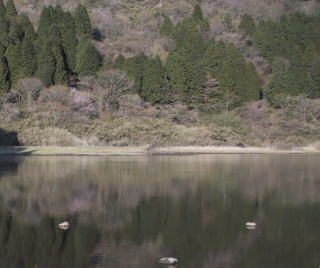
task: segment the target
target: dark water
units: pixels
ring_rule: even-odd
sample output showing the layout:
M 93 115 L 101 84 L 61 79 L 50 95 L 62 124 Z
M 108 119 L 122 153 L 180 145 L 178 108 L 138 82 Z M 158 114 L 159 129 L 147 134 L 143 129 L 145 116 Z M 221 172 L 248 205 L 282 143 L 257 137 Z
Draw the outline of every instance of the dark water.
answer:
M 320 156 L 258 156 L 219 155 L 215 156 L 151 157 L 33 157 L 0 159 L 0 267 L 57 268 L 101 267 L 128 268 L 132 267 L 147 268 L 158 267 L 157 260 L 162 257 L 173 256 L 180 260 L 178 268 L 319 268 L 320 261 Z M 72 224 L 68 231 L 59 230 L 56 225 L 66 219 Z M 246 230 L 245 223 L 249 221 L 257 222 L 256 230 Z

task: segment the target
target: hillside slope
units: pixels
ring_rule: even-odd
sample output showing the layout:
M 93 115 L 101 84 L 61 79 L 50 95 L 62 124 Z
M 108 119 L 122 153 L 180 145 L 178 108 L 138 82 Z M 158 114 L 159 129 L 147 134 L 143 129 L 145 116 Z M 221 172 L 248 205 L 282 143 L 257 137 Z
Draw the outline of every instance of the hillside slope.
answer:
M 147 145 L 275 145 L 286 148 L 295 145 L 318 144 L 320 133 L 320 60 L 320 43 L 317 37 L 320 23 L 319 11 L 320 5 L 317 1 L 263 0 L 205 0 L 201 1 L 177 0 L 158 0 L 136 1 L 112 0 L 82 1 L 87 8 L 92 21 L 94 42 L 86 40 L 87 50 L 96 55 L 92 43 L 102 56 L 103 62 L 99 72 L 86 68 L 86 63 L 80 68 L 76 65 L 73 71 L 67 66 L 60 80 L 56 77 L 49 83 L 42 84 L 43 80 L 36 72 L 30 76 L 40 78 L 42 82 L 34 78 L 15 79 L 11 73 L 11 89 L 2 94 L 0 100 L 1 138 L 1 145 Z M 32 22 L 39 40 L 42 26 L 40 18 L 43 13 L 43 6 L 62 4 L 63 10 L 77 14 L 78 1 L 59 1 L 15 0 L 18 12 L 27 14 Z M 3 67 L 8 60 L 10 72 L 10 44 L 5 50 Z M 56 71 L 59 62 L 53 50 Z M 81 43 L 83 39 L 77 32 L 77 42 Z M 62 56 L 65 57 L 64 46 L 62 41 Z M 84 60 L 88 61 L 93 58 L 87 55 Z M 14 31 L 10 25 L 9 36 Z M 19 46 L 19 39 L 13 46 Z M 285 42 L 280 36 L 286 36 Z

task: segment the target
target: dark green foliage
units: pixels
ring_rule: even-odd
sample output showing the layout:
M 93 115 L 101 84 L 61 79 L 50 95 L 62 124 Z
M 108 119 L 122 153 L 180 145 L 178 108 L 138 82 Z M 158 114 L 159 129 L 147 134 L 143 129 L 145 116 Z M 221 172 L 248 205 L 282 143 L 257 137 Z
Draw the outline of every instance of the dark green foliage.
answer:
M 199 23 L 192 17 L 187 18 L 177 25 L 174 37 L 177 46 L 176 50 L 169 54 L 166 67 L 172 89 L 175 93 L 177 98 L 187 103 L 189 103 L 195 94 L 196 95 L 201 90 L 206 80 L 206 67 L 205 56 L 207 48 L 207 44 L 199 31 Z
M 6 60 L 3 54 L 1 54 L 0 59 L 0 95 L 8 91 L 10 87 L 9 72 L 9 68 L 8 68 Z
M 90 75 L 94 75 L 101 65 L 101 57 L 99 53 L 92 43 L 91 42 L 86 40 L 83 40 L 79 42 L 77 51 L 76 60 L 76 69 L 79 75 L 82 76 Z
M 16 44 L 18 45 L 11 45 L 7 48 L 6 53 L 5 55 L 8 62 L 8 66 L 10 71 L 10 78 L 12 83 L 18 82 L 16 81 L 21 78 L 22 78 L 20 74 L 20 62 L 21 48 L 21 44 Z
M 164 16 L 164 20 L 162 25 L 160 29 L 160 35 L 163 36 L 167 36 L 169 37 L 173 35 L 174 31 L 174 27 L 172 22 L 169 16 Z
M 17 11 L 15 5 L 14 0 L 7 0 L 5 8 L 6 12 L 6 16 L 9 18 L 14 17 L 17 15 Z
M 134 87 L 137 92 L 141 92 L 143 79 L 144 65 L 147 60 L 148 60 L 146 56 L 142 53 L 132 58 L 127 59 L 123 65 L 123 70 L 128 73 L 129 77 L 135 81 Z
M 9 37 L 10 43 L 15 44 L 16 44 L 22 41 L 23 37 L 24 36 L 22 27 L 14 20 L 12 20 L 10 24 L 9 35 Z
M 38 38 L 41 40 L 46 40 L 48 36 L 49 31 L 51 24 L 51 16 L 50 11 L 48 7 L 44 7 L 41 12 L 39 21 L 38 26 Z
M 74 18 L 76 33 L 79 39 L 92 39 L 92 27 L 90 18 L 87 10 L 85 6 L 79 5 L 76 9 L 74 14 Z
M 42 44 L 42 45 L 37 57 L 37 68 L 36 77 L 37 77 L 44 82 L 43 83 L 47 86 L 51 86 L 54 82 L 55 66 L 55 59 L 53 54 L 52 54 L 50 45 L 47 43 Z
M 3 76 L 10 78 L 10 85 L 14 85 L 19 79 L 35 75 L 42 80 L 48 86 L 55 84 L 64 84 L 68 82 L 68 77 L 76 71 L 76 67 L 79 74 L 84 75 L 92 75 L 97 71 L 101 64 L 101 59 L 100 55 L 91 42 L 92 36 L 91 22 L 86 7 L 80 6 L 76 10 L 74 18 L 69 12 L 64 12 L 60 5 L 44 7 L 41 13 L 38 25 L 38 32 L 36 33 L 32 24 L 27 16 L 23 14 L 17 15 L 16 9 L 13 0 L 8 0 L 5 8 L 2 1 L 0 0 L 0 53 L 4 54 L 3 60 L 0 58 L 2 64 Z M 79 46 L 76 34 L 76 27 L 75 18 L 77 21 L 77 30 L 78 36 L 82 40 Z M 6 70 L 9 70 L 8 77 Z
M 9 38 L 9 32 L 8 34 L 9 29 L 7 21 L 4 18 L 0 17 L 0 44 L 2 47 L 6 47 L 9 46 L 10 41 Z
M 58 26 L 59 25 L 52 24 L 49 29 L 48 37 L 47 41 L 48 41 L 55 46 L 61 45 L 62 41 L 60 34 L 60 30 Z
M 6 12 L 5 7 L 3 1 L 4 0 L 0 0 L 0 17 L 3 18 L 5 17 Z
M 227 91 L 232 92 L 239 100 L 242 103 L 250 101 L 258 100 L 260 96 L 261 86 L 262 83 L 253 64 L 247 64 L 237 48 L 232 45 L 226 45 L 220 41 L 210 47 L 207 53 L 206 59 L 208 65 L 208 69 L 212 76 L 218 79 L 221 91 Z
M 253 65 L 245 63 L 244 59 L 240 53 L 234 46 L 231 45 L 226 47 L 225 54 L 225 58 L 219 71 L 217 77 L 220 83 L 221 90 L 233 92 L 240 100 L 243 103 L 250 101 L 258 100 L 260 95 L 261 82 L 259 78 Z
M 203 16 L 203 14 L 201 8 L 199 4 L 196 4 L 193 11 L 192 17 L 196 20 L 200 21 L 204 19 Z
M 241 16 L 241 21 L 239 27 L 239 29 L 243 32 L 248 35 L 252 35 L 255 31 L 255 23 L 253 19 L 250 15 L 246 14 L 245 14 Z
M 20 77 L 22 78 L 26 77 L 30 77 L 35 73 L 37 61 L 36 60 L 36 54 L 35 49 L 33 43 L 29 39 L 25 39 L 22 43 L 21 45 L 20 60 L 20 69 L 21 67 L 20 73 Z
M 173 90 L 178 93 L 179 97 L 186 102 L 190 102 L 190 98 L 200 90 L 206 80 L 206 66 L 204 57 L 207 49 L 207 45 L 206 43 L 191 21 L 186 21 L 186 25 L 180 25 L 176 35 L 177 49 L 171 53 L 169 55 L 167 63 L 167 71 Z M 190 25 L 190 27 L 185 27 Z M 184 31 L 184 29 L 188 30 Z
M 140 93 L 141 97 L 142 96 L 152 104 L 170 102 L 169 95 L 168 96 L 169 90 L 169 85 L 166 76 L 165 70 L 163 66 L 159 57 L 154 58 L 156 59 L 149 59 L 144 62 L 144 65 L 142 77 L 142 87 Z
M 17 24 L 20 26 L 23 33 L 23 37 L 24 39 L 28 39 L 31 43 L 32 42 L 36 39 L 36 34 L 34 30 L 33 26 L 29 19 L 27 15 L 23 14 L 17 16 Z
M 65 84 L 67 81 L 68 80 L 66 63 L 65 63 L 63 55 L 63 51 L 61 47 L 57 45 L 53 45 L 52 49 L 51 50 L 55 60 L 55 64 L 54 79 L 53 77 L 54 84 Z
M 65 55 L 67 66 L 69 71 L 74 71 L 76 66 L 76 54 L 77 44 L 78 42 L 76 38 L 75 27 L 74 21 L 70 13 L 68 12 L 67 12 L 63 14 L 62 20 L 60 24 L 60 30 L 61 42 Z

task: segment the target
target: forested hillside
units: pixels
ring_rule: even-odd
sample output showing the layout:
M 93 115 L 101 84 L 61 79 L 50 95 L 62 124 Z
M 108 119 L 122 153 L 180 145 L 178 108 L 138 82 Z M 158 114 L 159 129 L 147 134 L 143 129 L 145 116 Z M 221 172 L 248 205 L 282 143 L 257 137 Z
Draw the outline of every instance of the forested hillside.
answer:
M 290 146 L 317 143 L 320 133 L 320 14 L 320 5 L 315 1 L 261 0 L 229 1 L 165 1 L 95 1 L 79 3 L 70 1 L 45 6 L 40 0 L 30 3 L 8 0 L 4 3 L 0 0 L 0 85 L 1 129 L 17 132 L 19 143 L 23 145 L 139 145 L 143 144 L 190 145 L 265 145 Z

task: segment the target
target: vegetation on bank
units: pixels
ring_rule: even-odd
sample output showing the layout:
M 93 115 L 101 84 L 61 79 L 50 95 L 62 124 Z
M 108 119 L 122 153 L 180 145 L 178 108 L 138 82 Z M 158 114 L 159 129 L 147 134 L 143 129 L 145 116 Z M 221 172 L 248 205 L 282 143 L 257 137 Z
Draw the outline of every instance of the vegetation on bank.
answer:
M 153 53 L 142 51 L 138 53 L 121 53 L 120 44 L 115 54 L 111 43 L 106 46 L 100 31 L 95 28 L 85 7 L 80 5 L 72 13 L 65 11 L 58 5 L 44 7 L 39 18 L 38 27 L 34 27 L 26 15 L 18 14 L 13 1 L 8 0 L 5 5 L 0 0 L 0 41 L 2 56 L 0 71 L 1 92 L 0 97 L 1 145 L 117 145 L 122 146 L 151 144 L 155 146 L 162 145 L 275 145 L 284 146 L 303 145 L 317 141 L 320 134 L 319 82 L 320 66 L 319 16 L 293 12 L 273 19 L 258 18 L 244 13 L 238 21 L 228 13 L 223 16 L 223 36 L 215 34 L 212 18 L 204 15 L 199 3 L 194 6 L 192 14 L 178 21 L 169 13 L 159 11 L 154 19 L 158 21 L 157 31 L 149 35 L 159 42 L 160 50 Z M 239 38 L 230 42 L 229 37 Z

